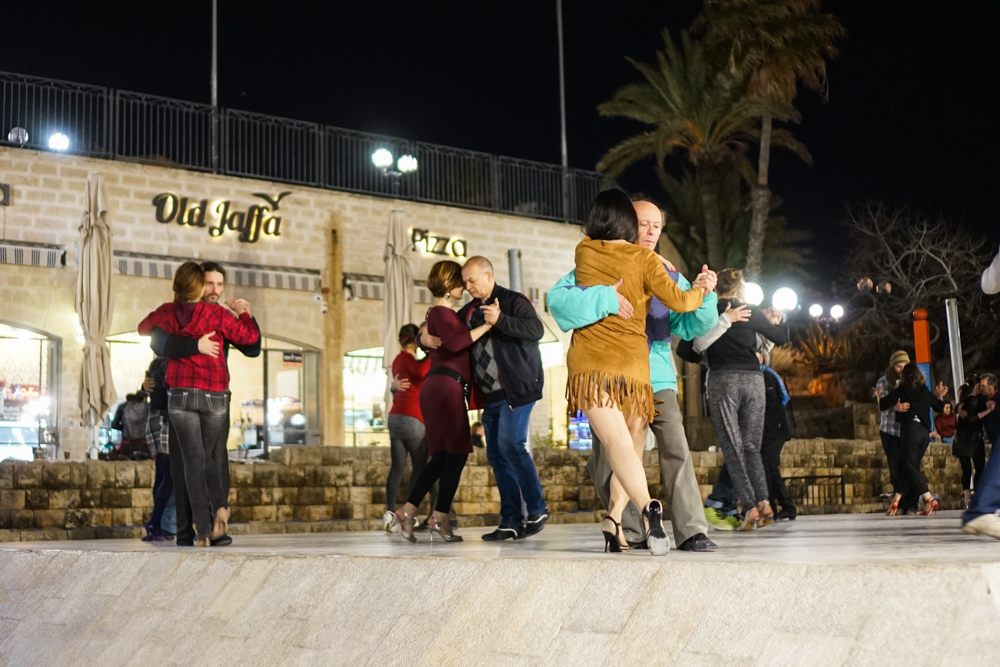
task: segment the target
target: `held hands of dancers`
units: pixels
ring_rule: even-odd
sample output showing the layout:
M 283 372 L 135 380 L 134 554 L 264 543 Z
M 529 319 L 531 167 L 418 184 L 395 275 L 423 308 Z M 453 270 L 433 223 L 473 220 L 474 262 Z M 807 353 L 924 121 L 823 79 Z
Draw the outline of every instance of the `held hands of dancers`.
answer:
M 897 412 L 905 412 L 909 411 L 910 407 L 910 403 L 907 402 L 905 403 L 900 400 L 898 400 L 896 405 L 892 408 Z
M 692 283 L 692 287 L 701 288 L 706 296 L 715 289 L 717 282 L 717 274 L 706 266 L 708 265 L 703 265 L 701 272 Z
M 245 300 L 237 298 L 227 303 L 227 306 L 239 315 L 245 313 L 250 314 L 250 304 Z
M 943 399 L 948 392 L 948 388 L 943 383 L 939 382 L 934 391 L 934 395 L 939 399 Z
M 619 305 L 617 316 L 626 320 L 630 319 L 633 315 L 634 309 L 630 301 L 617 291 L 623 284 L 623 279 L 620 278 L 618 281 L 611 286 L 617 297 Z
M 498 301 L 499 300 L 495 298 L 493 303 L 483 303 L 481 306 L 485 321 L 486 324 L 492 327 L 496 325 L 501 313 Z

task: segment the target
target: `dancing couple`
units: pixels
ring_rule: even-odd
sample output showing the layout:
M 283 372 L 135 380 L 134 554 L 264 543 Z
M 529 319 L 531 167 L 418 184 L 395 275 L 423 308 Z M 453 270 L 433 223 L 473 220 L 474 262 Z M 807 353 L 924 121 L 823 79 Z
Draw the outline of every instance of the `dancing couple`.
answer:
M 542 396 L 544 377 L 538 345 L 545 329 L 526 296 L 495 284 L 492 264 L 485 257 L 472 257 L 463 267 L 450 260 L 434 264 L 426 281 L 433 298 L 420 339 L 431 361 L 419 389 L 419 410 L 424 423 L 429 461 L 416 473 L 405 505 L 394 512 L 403 538 L 415 543 L 416 510 L 436 481 L 439 485 L 437 498 L 427 524 L 431 531 L 449 543 L 463 540 L 453 532 L 448 516 L 465 463 L 473 448 L 467 410 L 482 408 L 488 459 L 493 469 L 501 501 L 501 524 L 496 530 L 483 536 L 484 540 L 520 539 L 541 532 L 549 515 L 533 460 L 526 449 L 531 408 Z M 452 306 L 462 298 L 463 288 L 474 298 L 456 313 Z M 528 515 L 522 514 L 522 499 Z

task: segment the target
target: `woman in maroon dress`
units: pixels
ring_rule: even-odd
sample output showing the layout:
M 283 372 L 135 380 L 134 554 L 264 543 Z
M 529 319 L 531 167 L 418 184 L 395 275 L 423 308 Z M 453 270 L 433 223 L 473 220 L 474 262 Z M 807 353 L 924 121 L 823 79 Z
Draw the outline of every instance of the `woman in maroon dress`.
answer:
M 491 329 L 490 325 L 483 325 L 469 331 L 451 307 L 462 295 L 461 267 L 453 261 L 441 261 L 433 266 L 427 280 L 427 288 L 435 298 L 427 315 L 427 333 L 441 339 L 440 347 L 429 352 L 430 370 L 420 390 L 419 402 L 425 425 L 430 459 L 421 471 L 405 505 L 396 511 L 401 535 L 410 542 L 416 541 L 413 531 L 417 509 L 434 483 L 440 481 L 437 502 L 427 523 L 430 530 L 449 542 L 463 540 L 453 533 L 448 516 L 468 454 L 473 452 L 467 412 L 467 398 L 470 394 L 472 380 L 469 349 L 472 344 Z

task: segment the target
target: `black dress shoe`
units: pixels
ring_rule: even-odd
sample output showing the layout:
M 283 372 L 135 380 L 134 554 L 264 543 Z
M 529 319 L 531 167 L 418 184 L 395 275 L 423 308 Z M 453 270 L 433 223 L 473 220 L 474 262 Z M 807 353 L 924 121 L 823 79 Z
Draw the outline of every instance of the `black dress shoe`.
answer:
M 176 541 L 176 545 L 182 547 L 194 547 L 194 541 L 193 537 L 178 537 Z
M 797 516 L 797 509 L 793 506 L 787 506 L 789 507 L 784 507 L 777 513 L 775 517 L 775 521 L 788 520 L 795 520 Z
M 549 511 L 546 508 L 542 513 L 529 515 L 526 520 L 523 534 L 516 539 L 522 539 L 537 534 L 542 530 L 550 515 Z
M 678 548 L 679 550 L 697 552 L 710 552 L 717 550 L 717 545 L 713 542 L 703 533 L 699 533 L 684 541 Z
M 210 546 L 215 547 L 228 546 L 232 544 L 233 540 L 227 533 L 217 538 L 210 538 Z
M 500 526 L 494 531 L 483 535 L 481 540 L 488 541 L 500 541 L 508 539 L 518 539 L 523 536 L 524 528 L 522 527 L 510 527 Z
M 630 548 L 634 550 L 648 550 L 649 548 L 647 538 L 639 541 L 634 542 L 629 540 L 626 540 Z

